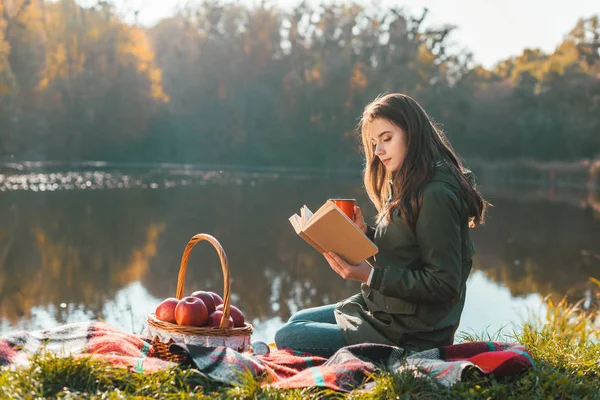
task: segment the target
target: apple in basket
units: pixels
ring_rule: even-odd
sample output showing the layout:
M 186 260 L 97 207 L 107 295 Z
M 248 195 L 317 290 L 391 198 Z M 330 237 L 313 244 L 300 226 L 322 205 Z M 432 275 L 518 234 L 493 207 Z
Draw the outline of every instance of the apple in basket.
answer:
M 188 296 L 180 300 L 175 309 L 175 318 L 178 325 L 185 326 L 193 326 L 197 327 L 204 326 L 208 319 L 208 309 L 202 300 L 196 297 Z
M 192 292 L 190 296 L 199 298 L 200 299 L 204 302 L 207 308 L 208 312 L 209 315 L 213 313 L 215 311 L 216 305 L 213 297 L 210 292 L 200 290 L 198 291 Z
M 230 316 L 233 320 L 235 328 L 236 327 L 243 327 L 245 324 L 245 318 L 241 310 L 236 307 L 232 305 L 230 305 Z M 223 304 L 222 304 L 218 306 L 217 305 L 216 310 L 223 310 Z
M 224 302 L 221 296 L 216 293 L 212 292 L 207 292 L 212 296 L 214 300 L 215 306 L 222 305 Z
M 223 311 L 221 310 L 217 310 L 208 316 L 207 326 L 218 327 L 220 326 L 220 323 L 223 315 Z M 234 323 L 233 319 L 230 315 L 229 318 L 229 322 L 228 326 L 230 327 L 234 327 Z
M 171 297 L 164 300 L 158 305 L 155 311 L 156 318 L 162 321 L 172 323 L 176 323 L 175 315 L 175 311 L 176 307 L 179 302 L 179 300 L 175 298 Z

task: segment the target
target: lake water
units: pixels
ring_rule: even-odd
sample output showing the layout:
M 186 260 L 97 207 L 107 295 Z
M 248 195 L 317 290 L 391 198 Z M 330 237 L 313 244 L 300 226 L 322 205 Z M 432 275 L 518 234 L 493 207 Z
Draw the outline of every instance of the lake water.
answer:
M 329 197 L 355 197 L 369 217 L 375 212 L 366 199 L 358 176 L 330 177 L 296 174 L 225 172 L 172 168 L 168 170 L 40 173 L 0 176 L 0 334 L 17 329 L 39 329 L 76 321 L 101 319 L 125 331 L 141 333 L 147 316 L 162 299 L 175 295 L 180 258 L 189 238 L 197 233 L 209 233 L 221 241 L 230 263 L 232 303 L 240 307 L 256 329 L 252 339 L 271 341 L 276 329 L 297 309 L 335 302 L 358 292 L 359 283 L 342 281 L 329 267 L 324 258 L 297 236 L 287 219 L 304 204 L 315 210 Z M 493 204 L 487 223 L 472 232 L 477 249 L 459 332 L 494 335 L 501 328 L 506 335 L 533 313 L 544 313 L 543 298 L 552 293 L 559 298 L 568 293 L 573 302 L 586 297 L 586 305 L 595 300 L 596 292 L 588 277 L 600 277 L 600 195 L 590 190 L 488 187 L 483 182 L 482 191 Z M 188 264 L 185 291 L 210 290 L 223 294 L 222 272 L 216 251 L 208 242 L 201 242 L 193 249 Z

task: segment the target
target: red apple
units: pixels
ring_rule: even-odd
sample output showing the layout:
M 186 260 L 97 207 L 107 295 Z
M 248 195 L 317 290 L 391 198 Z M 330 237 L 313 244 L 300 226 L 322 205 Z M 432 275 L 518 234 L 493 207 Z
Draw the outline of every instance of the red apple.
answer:
M 217 310 L 213 312 L 213 313 L 209 315 L 208 319 L 207 326 L 219 327 L 223 313 L 221 310 Z M 229 320 L 229 327 L 234 327 L 234 323 L 232 318 L 230 315 Z
M 209 316 L 214 311 L 216 306 L 214 300 L 212 296 L 208 291 L 198 291 L 192 292 L 190 296 L 196 297 L 202 300 L 205 304 L 207 308 Z
M 176 307 L 180 300 L 171 297 L 164 300 L 158 305 L 155 311 L 156 318 L 162 321 L 172 323 L 176 323 L 175 315 L 175 311 Z
M 233 319 L 235 328 L 236 327 L 241 327 L 245 325 L 245 318 L 242 312 L 236 307 L 232 305 L 230 305 L 230 317 Z M 217 305 L 216 310 L 223 310 L 223 304 L 222 304 L 218 306 Z
M 195 326 L 197 327 L 205 325 L 208 318 L 208 311 L 206 306 L 202 300 L 196 297 L 188 296 L 180 300 L 175 309 L 175 318 L 178 325 L 187 326 Z
M 209 292 L 213 298 L 214 300 L 215 306 L 218 306 L 219 304 L 223 304 L 224 301 L 223 301 L 222 297 L 217 294 L 213 292 Z

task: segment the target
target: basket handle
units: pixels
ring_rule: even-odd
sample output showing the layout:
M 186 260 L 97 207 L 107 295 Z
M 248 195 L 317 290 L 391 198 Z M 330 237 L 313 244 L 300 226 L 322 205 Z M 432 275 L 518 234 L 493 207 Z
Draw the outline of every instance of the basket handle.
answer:
M 230 284 L 229 267 L 227 257 L 223 248 L 216 238 L 208 234 L 201 233 L 193 236 L 189 241 L 185 249 L 181 260 L 177 283 L 176 298 L 180 300 L 184 295 L 184 286 L 188 259 L 192 249 L 198 242 L 205 240 L 211 243 L 217 251 L 220 259 L 224 279 L 223 314 L 220 324 L 221 329 L 226 328 L 227 327 L 230 314 Z

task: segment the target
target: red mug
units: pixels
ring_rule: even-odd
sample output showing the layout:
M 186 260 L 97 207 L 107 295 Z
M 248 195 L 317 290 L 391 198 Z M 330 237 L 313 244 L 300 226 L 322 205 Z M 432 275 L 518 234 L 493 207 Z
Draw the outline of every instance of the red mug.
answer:
M 331 201 L 347 215 L 350 220 L 354 222 L 355 212 L 354 213 L 354 208 L 356 203 L 356 199 L 328 199 Z

